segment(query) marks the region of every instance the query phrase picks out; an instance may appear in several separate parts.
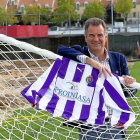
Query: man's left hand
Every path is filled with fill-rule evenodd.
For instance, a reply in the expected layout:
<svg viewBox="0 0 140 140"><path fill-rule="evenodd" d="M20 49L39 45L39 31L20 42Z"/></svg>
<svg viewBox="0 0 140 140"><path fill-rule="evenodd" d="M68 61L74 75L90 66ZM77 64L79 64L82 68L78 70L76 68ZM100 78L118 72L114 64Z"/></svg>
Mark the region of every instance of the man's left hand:
<svg viewBox="0 0 140 140"><path fill-rule="evenodd" d="M121 76L125 79L124 80L125 85L134 84L132 83L136 82L136 79L132 77L127 75L125 75Z"/></svg>

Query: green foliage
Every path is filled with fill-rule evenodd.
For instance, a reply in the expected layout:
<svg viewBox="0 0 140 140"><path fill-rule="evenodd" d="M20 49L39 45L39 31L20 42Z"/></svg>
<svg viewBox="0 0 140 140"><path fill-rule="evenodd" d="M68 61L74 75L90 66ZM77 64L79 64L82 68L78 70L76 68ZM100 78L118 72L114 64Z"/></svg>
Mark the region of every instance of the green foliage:
<svg viewBox="0 0 140 140"><path fill-rule="evenodd" d="M130 75L135 78L138 83L140 83L140 73L139 75L140 67L140 61L139 61L135 62L135 63L132 68Z"/></svg>
<svg viewBox="0 0 140 140"><path fill-rule="evenodd" d="M50 15L46 15L44 14L49 14L52 12L47 8L41 8L37 5L33 5L35 6L28 6L25 8L26 14L26 15L22 15L22 20L24 24L24 25L29 24L31 24L33 22L37 22L38 24L39 20L39 14L43 14L45 15L41 15L40 18L40 24L47 24L47 20L50 19ZM32 15L27 15L29 14L30 14Z"/></svg>
<svg viewBox="0 0 140 140"><path fill-rule="evenodd" d="M67 22L69 19L69 12L70 14L71 21L76 21L78 18L78 16L76 12L75 11L74 1L72 0L58 0L58 6L59 7L55 8L54 15L53 22L56 22L58 24L61 22ZM60 14L61 15L55 15L56 14ZM62 16L61 12L62 13L64 14Z"/></svg>
<svg viewBox="0 0 140 140"><path fill-rule="evenodd" d="M6 25L6 22L7 22L7 26L8 24L13 25L15 22L18 23L18 19L14 17L14 15L12 15L12 14L14 14L13 9L11 8L7 11L2 6L2 5L0 5L0 26L2 26L3 24ZM10 15L11 14L11 15Z"/></svg>
<svg viewBox="0 0 140 140"><path fill-rule="evenodd" d="M123 22L124 20L124 18L116 18L115 21L118 22Z"/></svg>
<svg viewBox="0 0 140 140"><path fill-rule="evenodd" d="M105 13L105 9L103 5L102 6L101 2L93 1L95 2L89 3L89 6L88 4L84 11L83 15L83 19L86 18L86 19L94 17L101 18L102 18L103 13Z"/></svg>
<svg viewBox="0 0 140 140"><path fill-rule="evenodd" d="M40 24L42 25L46 25L47 24L47 20L48 22L51 18L51 11L46 7L42 8L40 8L40 14L42 14L40 17ZM45 16L45 14L46 14L46 15ZM47 16L47 14L48 14L48 15ZM49 16L49 14L50 14L50 15Z"/></svg>
<svg viewBox="0 0 140 140"><path fill-rule="evenodd" d="M127 15L133 7L133 5L132 0L117 0L117 2L114 7L114 10L119 14L123 14L124 17L126 13Z"/></svg>
<svg viewBox="0 0 140 140"><path fill-rule="evenodd" d="M6 18L5 13L6 15L6 11L2 6L1 4L0 7L0 24L2 27L3 23L6 23Z"/></svg>

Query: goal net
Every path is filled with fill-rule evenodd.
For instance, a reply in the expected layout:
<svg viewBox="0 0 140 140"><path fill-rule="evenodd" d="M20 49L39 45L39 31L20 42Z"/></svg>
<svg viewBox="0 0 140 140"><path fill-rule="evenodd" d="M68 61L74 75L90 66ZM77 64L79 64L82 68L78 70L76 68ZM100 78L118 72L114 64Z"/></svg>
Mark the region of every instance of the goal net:
<svg viewBox="0 0 140 140"><path fill-rule="evenodd" d="M80 121L76 121L70 122L62 117L54 117L48 112L44 110L38 109L34 107L21 95L21 91L36 81L50 66L56 58L63 58L49 51L38 48L30 44L20 41L16 40L13 38L0 34L0 139L3 140L49 140L53 139L60 140L75 140L79 139L79 134L81 135L80 139L84 138L85 134L87 137L92 128L87 130L88 124L85 124ZM127 102L129 105L131 111L135 113L135 120L126 130L126 139L132 139L132 140L140 138L140 99L139 95L133 96L133 90L126 87L124 88L130 93L130 98L127 98ZM100 130L95 129L94 131L100 132L98 136L92 136L100 139L102 135L106 130L106 134L110 133L109 128L104 131L100 131L105 127L100 127ZM80 133L79 129L83 128L82 130L87 133ZM131 87L137 87L139 90L139 85L135 85ZM107 126L105 122L102 126ZM112 139L115 139L116 133Z"/></svg>

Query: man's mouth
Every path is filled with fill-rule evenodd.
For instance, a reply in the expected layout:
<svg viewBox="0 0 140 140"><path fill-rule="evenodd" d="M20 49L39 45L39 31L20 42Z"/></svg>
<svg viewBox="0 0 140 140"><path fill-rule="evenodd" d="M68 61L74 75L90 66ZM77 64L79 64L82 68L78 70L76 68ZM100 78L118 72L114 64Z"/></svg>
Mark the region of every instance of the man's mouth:
<svg viewBox="0 0 140 140"><path fill-rule="evenodd" d="M100 45L102 43L98 42L93 42L90 44L96 45Z"/></svg>

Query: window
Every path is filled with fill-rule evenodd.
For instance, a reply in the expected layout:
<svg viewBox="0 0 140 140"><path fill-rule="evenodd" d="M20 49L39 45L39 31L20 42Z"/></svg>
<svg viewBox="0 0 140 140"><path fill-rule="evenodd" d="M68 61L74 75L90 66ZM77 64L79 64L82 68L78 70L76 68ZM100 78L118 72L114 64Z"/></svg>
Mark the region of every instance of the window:
<svg viewBox="0 0 140 140"><path fill-rule="evenodd" d="M12 5L14 5L14 0L12 0Z"/></svg>
<svg viewBox="0 0 140 140"><path fill-rule="evenodd" d="M37 4L40 8L41 8L41 4Z"/></svg>
<svg viewBox="0 0 140 140"><path fill-rule="evenodd" d="M121 14L118 14L118 18L121 18Z"/></svg>
<svg viewBox="0 0 140 140"><path fill-rule="evenodd" d="M24 13L24 5L21 5L21 13Z"/></svg>
<svg viewBox="0 0 140 140"><path fill-rule="evenodd" d="M45 8L46 6L49 10L49 4L45 4Z"/></svg>
<svg viewBox="0 0 140 140"><path fill-rule="evenodd" d="M128 14L125 14L125 17L128 18Z"/></svg>
<svg viewBox="0 0 140 140"><path fill-rule="evenodd" d="M136 12L133 12L133 17L136 17Z"/></svg>
<svg viewBox="0 0 140 140"><path fill-rule="evenodd" d="M85 8L86 8L88 4L85 4Z"/></svg>
<svg viewBox="0 0 140 140"><path fill-rule="evenodd" d="M76 9L79 10L80 10L80 2L76 2Z"/></svg>
<svg viewBox="0 0 140 140"><path fill-rule="evenodd" d="M133 6L134 4L133 8L136 8L136 2L133 2Z"/></svg>
<svg viewBox="0 0 140 140"><path fill-rule="evenodd" d="M78 3L77 5L77 10L81 9L80 8L80 5Z"/></svg>
<svg viewBox="0 0 140 140"><path fill-rule="evenodd" d="M7 3L7 6L11 5L10 4L9 0Z"/></svg>
<svg viewBox="0 0 140 140"><path fill-rule="evenodd" d="M88 4L88 2L86 0L84 3L84 7L86 8Z"/></svg>

